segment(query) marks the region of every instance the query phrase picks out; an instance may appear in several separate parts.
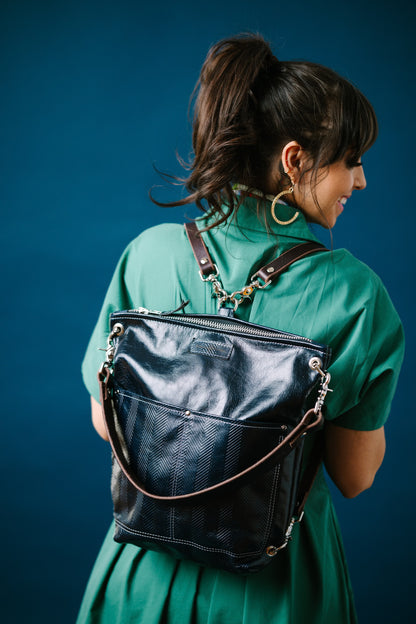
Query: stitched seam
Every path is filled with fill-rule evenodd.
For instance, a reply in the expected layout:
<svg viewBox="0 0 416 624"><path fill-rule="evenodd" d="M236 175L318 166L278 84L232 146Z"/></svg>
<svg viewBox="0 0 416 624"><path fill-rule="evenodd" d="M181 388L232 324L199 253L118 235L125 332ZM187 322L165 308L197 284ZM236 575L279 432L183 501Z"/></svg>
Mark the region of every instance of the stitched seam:
<svg viewBox="0 0 416 624"><path fill-rule="evenodd" d="M280 473L280 464L274 469L274 476L271 494L269 502L268 514L265 531L264 530L265 539L264 537L262 551L269 541L273 515L272 512L275 508L278 481Z"/></svg>
<svg viewBox="0 0 416 624"><path fill-rule="evenodd" d="M206 551L224 553L236 558L245 557L251 555L257 555L261 554L263 549L237 554L231 551L225 550L223 549L206 547L192 541L162 536L155 534L138 531L127 526L117 519L115 519L115 523L121 527L127 532L144 537L144 538L149 537L162 542L169 542L187 545L189 545L198 549Z"/></svg>
<svg viewBox="0 0 416 624"><path fill-rule="evenodd" d="M205 547L190 540L186 540L174 537L172 517L174 508L171 508L171 525L170 536L162 536L147 532L140 531L127 526L117 518L115 520L116 524L123 528L126 532L146 538L147 537L155 539L161 542L168 542L182 544L191 546L203 551L212 552L224 553L233 557L239 558L261 554L269 540L273 514L272 514L276 497L277 488L280 471L280 464L275 468L272 487L269 499L268 512L266 526L264 530L264 538L261 547L255 551L250 551L239 554L225 549Z"/></svg>
<svg viewBox="0 0 416 624"><path fill-rule="evenodd" d="M172 495L175 496L176 495L177 483L179 475L184 438L185 438L185 430L186 420L183 416L182 420L179 447L177 453L174 471L174 476L172 486ZM170 531L171 539L174 539L174 534L175 508L173 505L170 509Z"/></svg>

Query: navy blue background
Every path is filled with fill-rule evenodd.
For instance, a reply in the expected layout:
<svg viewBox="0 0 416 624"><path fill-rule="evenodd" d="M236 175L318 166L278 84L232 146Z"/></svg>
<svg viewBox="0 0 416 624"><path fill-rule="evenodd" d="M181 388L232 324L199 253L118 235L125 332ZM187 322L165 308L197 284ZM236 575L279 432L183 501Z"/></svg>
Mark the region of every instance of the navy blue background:
<svg viewBox="0 0 416 624"><path fill-rule="evenodd" d="M206 3L157 1L145 4L124 0L118 2L1 0L0 9L0 174L2 299L1 314L2 407L1 412L1 620L6 623L73 623L85 583L111 517L108 447L91 429L88 398L79 374L80 362L116 261L128 241L146 227L165 220L182 222L182 210L156 208L146 197L150 186L161 183L152 166L178 174L175 149L186 157L190 150L190 124L187 118L188 100L209 45L222 37L249 30L258 31L271 41L276 55L282 59L303 58L327 64L356 83L376 107L381 129L379 141L364 159L368 188L351 199L334 232L335 247L346 247L381 275L406 326L408 355L387 429L388 452L373 489L350 502L334 492L343 532L361 623L409 621L412 595L407 585L415 553L413 524L414 444L415 428L412 373L415 338L413 323L415 248L413 230L414 129L414 4L401 0L394 2L283 2L264 0L212 0ZM160 189L159 198L177 196L178 191Z"/></svg>

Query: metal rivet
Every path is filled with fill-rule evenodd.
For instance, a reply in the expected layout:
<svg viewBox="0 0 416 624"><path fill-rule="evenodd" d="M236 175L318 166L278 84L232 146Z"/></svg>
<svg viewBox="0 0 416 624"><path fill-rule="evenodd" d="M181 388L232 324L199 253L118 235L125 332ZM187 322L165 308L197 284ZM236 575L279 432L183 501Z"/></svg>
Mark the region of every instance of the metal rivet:
<svg viewBox="0 0 416 624"><path fill-rule="evenodd" d="M278 550L275 546L271 545L266 548L266 553L269 557L273 557L277 554Z"/></svg>
<svg viewBox="0 0 416 624"><path fill-rule="evenodd" d="M204 257L200 259L200 264L203 265L207 264L208 262L208 258Z"/></svg>
<svg viewBox="0 0 416 624"><path fill-rule="evenodd" d="M191 414L192 413L188 410L185 411L185 416L190 416Z"/></svg>
<svg viewBox="0 0 416 624"><path fill-rule="evenodd" d="M266 269L266 271L267 273L271 273L275 270L274 267L270 267Z"/></svg>
<svg viewBox="0 0 416 624"><path fill-rule="evenodd" d="M317 370L322 367L322 361L317 357L312 357L309 362L309 367L314 370Z"/></svg>

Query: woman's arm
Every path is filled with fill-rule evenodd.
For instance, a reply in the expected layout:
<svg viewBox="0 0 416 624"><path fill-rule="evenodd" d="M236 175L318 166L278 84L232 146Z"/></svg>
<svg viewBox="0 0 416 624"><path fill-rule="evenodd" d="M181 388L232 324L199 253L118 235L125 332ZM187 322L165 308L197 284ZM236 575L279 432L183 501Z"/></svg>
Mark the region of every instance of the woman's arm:
<svg viewBox="0 0 416 624"><path fill-rule="evenodd" d="M335 425L327 421L325 425L325 439L324 460L325 466L332 480L346 498L352 498L371 487L375 476L383 460L386 446L384 431L384 427L371 431L361 431L349 429Z"/></svg>
<svg viewBox="0 0 416 624"><path fill-rule="evenodd" d="M93 425L97 432L105 441L109 440L106 429L103 417L101 404L98 402L91 396L91 403L92 419Z"/></svg>

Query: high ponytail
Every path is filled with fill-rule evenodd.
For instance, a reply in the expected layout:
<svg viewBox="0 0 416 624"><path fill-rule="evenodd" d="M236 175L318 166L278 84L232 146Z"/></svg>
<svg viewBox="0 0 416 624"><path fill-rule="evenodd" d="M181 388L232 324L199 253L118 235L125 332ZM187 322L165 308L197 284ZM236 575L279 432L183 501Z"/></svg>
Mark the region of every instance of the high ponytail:
<svg viewBox="0 0 416 624"><path fill-rule="evenodd" d="M310 154L311 167L301 175L312 170L312 181L317 179L318 169L343 158L349 150L355 160L372 145L377 135L377 121L371 105L357 88L328 68L313 63L288 61L280 62L273 54L269 44L259 35L247 34L220 41L211 48L204 63L194 93L193 142L194 160L188 167L192 173L183 181L189 196L179 201L163 204L175 206L194 203L204 211L208 210L216 216L214 225L220 224L237 208L239 200L233 192L232 185L239 182L249 188L266 191L270 172L274 160L287 142L295 140ZM283 185L283 177L275 182L274 192L278 192Z"/></svg>
<svg viewBox="0 0 416 624"><path fill-rule="evenodd" d="M278 62L274 57L268 44L261 37L244 35L230 40L221 41L212 47L202 68L198 86L198 95L195 101L193 131L193 146L195 157L192 167L192 172L187 181L186 186L198 206L204 197L215 212L221 213L225 198L230 211L233 210L235 197L232 191L232 183L240 180L249 185L254 184L253 158L257 151L258 139L257 126L255 122L255 101L252 88L261 72L268 66Z"/></svg>

